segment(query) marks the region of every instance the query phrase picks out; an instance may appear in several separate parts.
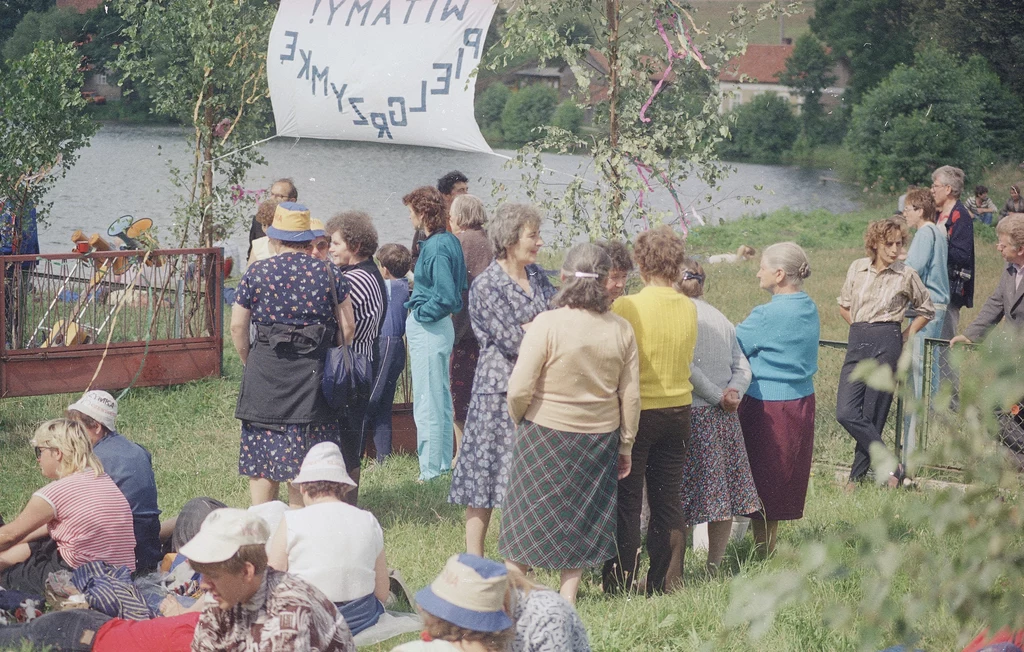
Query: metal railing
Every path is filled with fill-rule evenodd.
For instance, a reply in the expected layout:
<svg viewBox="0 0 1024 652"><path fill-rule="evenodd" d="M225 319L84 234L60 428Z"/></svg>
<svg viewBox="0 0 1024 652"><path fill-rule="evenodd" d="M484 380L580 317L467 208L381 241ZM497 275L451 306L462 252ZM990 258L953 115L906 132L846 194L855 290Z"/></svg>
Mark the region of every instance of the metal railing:
<svg viewBox="0 0 1024 652"><path fill-rule="evenodd" d="M184 249L180 250L129 251L17 256L0 256L3 278L0 295L0 397L83 391L86 387L110 389L138 385L172 384L221 373L222 323L222 249Z"/></svg>
<svg viewBox="0 0 1024 652"><path fill-rule="evenodd" d="M937 400L951 400L955 403L959 381L958 373L947 362L948 340L927 338L924 343L922 396L916 402L905 399L914 392L900 384L882 436L884 442L905 464L911 455L961 431L966 419L955 410L944 411L942 420L936 418ZM840 372L848 343L841 341L819 340L819 370L815 377L816 413L814 459L816 463L839 466L848 466L853 458L854 441L836 420L836 398ZM955 460L936 460L926 470L939 472L960 470L959 462ZM967 357L962 366L969 366L974 346L964 344Z"/></svg>

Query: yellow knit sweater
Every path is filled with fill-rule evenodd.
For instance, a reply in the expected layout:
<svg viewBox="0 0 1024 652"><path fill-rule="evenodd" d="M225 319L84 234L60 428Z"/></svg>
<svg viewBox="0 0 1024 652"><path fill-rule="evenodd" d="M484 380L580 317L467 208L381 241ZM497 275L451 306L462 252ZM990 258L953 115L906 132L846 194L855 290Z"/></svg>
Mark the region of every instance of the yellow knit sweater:
<svg viewBox="0 0 1024 652"><path fill-rule="evenodd" d="M641 406L642 410L686 406L692 403L692 385L690 381L690 367L693 357L697 334L696 308L691 300L672 288L647 286L637 294L620 297L612 306L614 312L629 321L633 328L639 353Z"/></svg>

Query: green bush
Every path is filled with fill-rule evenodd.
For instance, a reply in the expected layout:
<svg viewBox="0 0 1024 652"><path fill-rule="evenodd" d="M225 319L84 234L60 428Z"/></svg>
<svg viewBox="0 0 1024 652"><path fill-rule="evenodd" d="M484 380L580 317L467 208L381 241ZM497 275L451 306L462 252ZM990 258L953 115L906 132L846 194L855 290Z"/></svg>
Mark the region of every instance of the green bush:
<svg viewBox="0 0 1024 652"><path fill-rule="evenodd" d="M984 60L975 56L965 63L953 55L939 48L929 48L917 54L913 66L900 65L854 109L845 143L858 160L858 175L863 182L894 190L912 183L926 182L935 168L948 164L962 168L970 179L978 179L984 166L997 158L993 151L1012 156L1020 145L1019 131L1009 121L1022 113L1021 102L1006 91Z"/></svg>
<svg viewBox="0 0 1024 652"><path fill-rule="evenodd" d="M551 124L556 127L563 129L573 134L578 134L584 118L584 111L573 100L568 100L558 105L554 113Z"/></svg>
<svg viewBox="0 0 1024 652"><path fill-rule="evenodd" d="M498 141L502 138L501 131L502 113L508 99L511 95L509 88L502 83L496 82L491 85L476 99L474 109L476 119L479 126L486 136L490 133L497 136Z"/></svg>
<svg viewBox="0 0 1024 652"><path fill-rule="evenodd" d="M722 157L766 163L778 162L784 153L788 152L793 145L800 131L800 125L788 101L772 92L755 97L749 102L733 110L732 115L735 121L731 129L731 136L721 147Z"/></svg>
<svg viewBox="0 0 1024 652"><path fill-rule="evenodd" d="M532 85L513 93L506 103L502 115L502 129L505 140L511 143L523 144L539 138L540 134L534 130L550 124L558 101L556 90L549 87L538 85Z"/></svg>

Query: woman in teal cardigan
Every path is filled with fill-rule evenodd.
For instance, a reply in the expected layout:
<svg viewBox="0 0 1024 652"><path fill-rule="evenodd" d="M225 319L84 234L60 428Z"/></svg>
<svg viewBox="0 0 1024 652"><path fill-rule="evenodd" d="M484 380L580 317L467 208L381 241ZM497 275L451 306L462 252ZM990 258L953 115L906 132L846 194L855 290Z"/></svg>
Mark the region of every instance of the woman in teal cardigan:
<svg viewBox="0 0 1024 652"><path fill-rule="evenodd" d="M427 481L451 470L454 442L452 394L450 387L449 360L454 343L455 334L451 315L462 310L462 293L466 286L466 267L461 246L457 238L447 231L448 214L442 196L434 187L423 186L403 197L403 203L409 207L411 225L427 234L421 245L415 269L414 289L405 307L408 311L406 331L412 373L414 418L417 430L417 449L420 466L420 481Z"/></svg>
<svg viewBox="0 0 1024 652"><path fill-rule="evenodd" d="M763 509L751 515L755 541L764 555L774 551L778 521L802 519L811 466L814 436L815 401L813 376L816 372L820 323L817 307L802 289L803 280L811 274L806 252L794 242L774 244L765 249L757 276L761 287L772 295L771 302L754 307L749 317L736 327L736 337L750 364L753 379L738 410L751 469Z"/></svg>

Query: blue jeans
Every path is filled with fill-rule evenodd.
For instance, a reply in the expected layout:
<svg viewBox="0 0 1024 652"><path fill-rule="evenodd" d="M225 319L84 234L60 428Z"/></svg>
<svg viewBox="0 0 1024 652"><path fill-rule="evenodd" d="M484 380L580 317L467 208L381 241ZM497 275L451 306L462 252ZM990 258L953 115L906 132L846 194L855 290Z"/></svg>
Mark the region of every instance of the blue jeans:
<svg viewBox="0 0 1024 652"><path fill-rule="evenodd" d="M450 471L454 449L454 412L450 387L449 360L455 340L454 327L451 318L446 318L430 323L419 323L411 313L406 320L406 331L411 365L413 392L413 414L417 430L417 449L420 467L420 480L426 481Z"/></svg>
<svg viewBox="0 0 1024 652"><path fill-rule="evenodd" d="M985 213L981 213L979 216L980 221L989 226L992 225L994 213L990 212Z"/></svg>
<svg viewBox="0 0 1024 652"><path fill-rule="evenodd" d="M91 650L94 637L101 626L111 620L111 616L89 609L69 609L45 614L29 622L0 627L0 649L17 649L24 643L28 643L35 648L49 647L56 652L87 652Z"/></svg>

